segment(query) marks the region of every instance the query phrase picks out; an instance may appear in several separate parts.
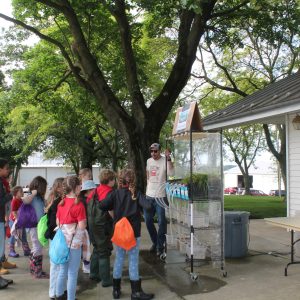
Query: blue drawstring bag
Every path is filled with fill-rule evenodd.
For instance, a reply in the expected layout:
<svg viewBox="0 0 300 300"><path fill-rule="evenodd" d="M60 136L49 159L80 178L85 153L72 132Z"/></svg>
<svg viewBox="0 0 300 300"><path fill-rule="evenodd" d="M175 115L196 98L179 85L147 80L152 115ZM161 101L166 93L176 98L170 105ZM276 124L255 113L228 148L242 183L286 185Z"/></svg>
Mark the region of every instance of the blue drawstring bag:
<svg viewBox="0 0 300 300"><path fill-rule="evenodd" d="M69 259L70 248L68 246L64 235L60 227L56 232L56 233L53 239L50 243L49 251L49 255L51 262L57 265L61 264L65 264Z"/></svg>
<svg viewBox="0 0 300 300"><path fill-rule="evenodd" d="M34 207L30 204L28 204L22 203L18 211L18 214L16 226L17 229L22 228L32 228L37 227L37 222L38 224L37 217Z"/></svg>

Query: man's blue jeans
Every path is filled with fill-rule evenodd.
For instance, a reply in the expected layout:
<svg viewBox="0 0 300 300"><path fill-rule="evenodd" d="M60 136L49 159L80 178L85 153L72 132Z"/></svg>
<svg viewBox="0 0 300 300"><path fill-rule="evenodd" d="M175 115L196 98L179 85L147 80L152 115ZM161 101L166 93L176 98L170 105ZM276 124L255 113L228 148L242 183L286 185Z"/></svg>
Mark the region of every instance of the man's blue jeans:
<svg viewBox="0 0 300 300"><path fill-rule="evenodd" d="M165 214L165 208L164 208L158 204L155 200L155 198L150 197L146 196L147 200L151 202L151 209L147 210L144 209L144 215L145 221L150 237L152 241L153 245L155 245L158 251L163 251L165 246L165 242L166 238L165 235L167 232L167 224ZM154 218L155 214L157 215L158 223L158 232L154 224ZM165 196L164 201L167 204L167 200Z"/></svg>

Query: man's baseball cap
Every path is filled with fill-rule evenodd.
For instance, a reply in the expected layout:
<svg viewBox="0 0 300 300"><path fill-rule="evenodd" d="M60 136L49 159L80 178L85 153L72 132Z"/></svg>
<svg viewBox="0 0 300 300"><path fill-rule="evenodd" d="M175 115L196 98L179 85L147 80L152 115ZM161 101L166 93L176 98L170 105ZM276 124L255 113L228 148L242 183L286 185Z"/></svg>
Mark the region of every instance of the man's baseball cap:
<svg viewBox="0 0 300 300"><path fill-rule="evenodd" d="M150 147L149 149L152 150L160 150L160 144L156 143L153 143Z"/></svg>

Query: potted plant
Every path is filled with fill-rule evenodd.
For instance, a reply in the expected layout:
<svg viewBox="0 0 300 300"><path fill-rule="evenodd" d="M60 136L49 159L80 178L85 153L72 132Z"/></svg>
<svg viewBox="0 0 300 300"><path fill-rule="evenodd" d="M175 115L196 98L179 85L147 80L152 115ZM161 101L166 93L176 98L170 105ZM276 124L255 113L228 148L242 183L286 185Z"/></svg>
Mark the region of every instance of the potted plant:
<svg viewBox="0 0 300 300"><path fill-rule="evenodd" d="M199 173L194 173L193 175L192 173L192 178L189 176L185 177L182 181L182 183L188 186L189 194L190 199L192 195L194 200L207 200L208 198L208 176L207 174Z"/></svg>

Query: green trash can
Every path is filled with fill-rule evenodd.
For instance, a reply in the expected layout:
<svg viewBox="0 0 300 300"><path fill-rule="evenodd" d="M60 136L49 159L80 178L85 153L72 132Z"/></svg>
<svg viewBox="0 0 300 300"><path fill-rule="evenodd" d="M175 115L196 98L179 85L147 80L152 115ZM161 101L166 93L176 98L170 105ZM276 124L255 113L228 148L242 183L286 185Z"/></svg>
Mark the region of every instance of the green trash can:
<svg viewBox="0 0 300 300"><path fill-rule="evenodd" d="M249 223L249 219L250 213L245 211L226 211L225 214L225 258L238 258L247 256L248 249Z"/></svg>

